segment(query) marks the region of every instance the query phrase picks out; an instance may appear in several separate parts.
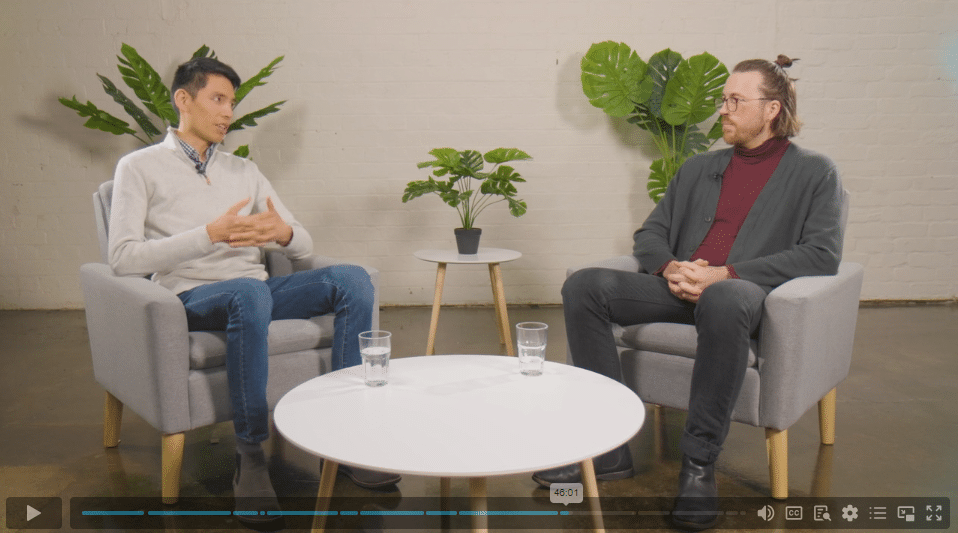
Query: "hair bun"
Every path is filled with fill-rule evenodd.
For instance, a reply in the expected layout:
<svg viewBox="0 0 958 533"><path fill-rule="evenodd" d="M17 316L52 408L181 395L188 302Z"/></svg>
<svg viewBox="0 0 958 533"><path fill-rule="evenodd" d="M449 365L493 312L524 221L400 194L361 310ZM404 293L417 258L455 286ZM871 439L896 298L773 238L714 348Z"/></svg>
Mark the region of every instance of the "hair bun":
<svg viewBox="0 0 958 533"><path fill-rule="evenodd" d="M794 59L790 59L787 55L779 54L775 62L774 63L782 68L788 68L792 66L794 61L798 61L798 58Z"/></svg>

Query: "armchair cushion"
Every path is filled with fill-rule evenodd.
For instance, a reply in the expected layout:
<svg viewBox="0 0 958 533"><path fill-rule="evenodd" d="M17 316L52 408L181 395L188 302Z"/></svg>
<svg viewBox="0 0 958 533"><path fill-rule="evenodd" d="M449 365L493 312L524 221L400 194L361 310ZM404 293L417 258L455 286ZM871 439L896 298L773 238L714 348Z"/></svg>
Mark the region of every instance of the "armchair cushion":
<svg viewBox="0 0 958 533"><path fill-rule="evenodd" d="M696 358L697 340L697 334L694 325L663 323L649 323L624 327L615 325L614 331L617 345L623 347L639 350L684 357L691 359ZM754 338L750 343L748 366L753 368L757 363L757 342Z"/></svg>
<svg viewBox="0 0 958 533"><path fill-rule="evenodd" d="M309 319L292 319L272 322L269 327L268 336L269 357L307 350L326 348L332 346L334 315L326 315ZM189 348L190 370L206 369L224 366L226 359L226 333L221 331L203 331L189 333Z"/></svg>

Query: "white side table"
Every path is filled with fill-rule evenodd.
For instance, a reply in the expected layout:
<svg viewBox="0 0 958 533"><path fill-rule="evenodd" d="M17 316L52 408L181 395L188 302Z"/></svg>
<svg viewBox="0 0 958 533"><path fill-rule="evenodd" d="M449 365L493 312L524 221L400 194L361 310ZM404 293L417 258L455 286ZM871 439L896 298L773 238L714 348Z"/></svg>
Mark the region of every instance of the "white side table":
<svg viewBox="0 0 958 533"><path fill-rule="evenodd" d="M479 248L477 254L471 255L460 255L456 250L442 250L434 249L420 250L414 253L415 258L425 261L438 263L435 290L426 355L435 355L435 340L446 269L448 264L487 264L489 270L496 315L496 321L499 334L500 343L505 344L508 355L515 356L515 351L511 339L511 334L501 273L500 263L512 261L521 257L521 252L506 249L492 248Z"/></svg>

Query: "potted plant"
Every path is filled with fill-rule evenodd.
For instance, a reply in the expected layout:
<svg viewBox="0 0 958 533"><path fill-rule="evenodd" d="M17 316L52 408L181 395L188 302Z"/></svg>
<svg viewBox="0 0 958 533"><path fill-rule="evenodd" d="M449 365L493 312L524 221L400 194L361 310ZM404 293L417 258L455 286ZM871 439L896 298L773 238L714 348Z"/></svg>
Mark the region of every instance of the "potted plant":
<svg viewBox="0 0 958 533"><path fill-rule="evenodd" d="M526 181L513 168L502 163L532 159L527 153L515 148L498 148L482 154L474 150L459 151L452 148L438 148L428 152L436 159L418 163L417 168L433 168L432 176L425 180L408 182L402 198L403 203L429 193L436 193L449 205L455 208L460 216L461 226L455 230L459 254L477 254L481 229L474 226L476 217L489 206L503 201L508 202L510 213L517 218L527 211L527 203L515 198L517 191L514 183ZM484 172L485 162L493 165L489 172Z"/></svg>
<svg viewBox="0 0 958 533"><path fill-rule="evenodd" d="M726 67L712 55L704 53L685 59L679 53L666 49L651 56L647 64L625 44L609 41L593 44L581 62L581 81L584 92L592 104L614 117L627 117L629 122L653 134L653 139L663 156L653 161L647 187L650 196L656 203L660 200L673 176L688 157L708 150L722 135L721 121L716 121L707 133L700 130L698 125L713 116L729 73Z"/></svg>
<svg viewBox="0 0 958 533"><path fill-rule="evenodd" d="M83 124L88 128L103 131L117 135L129 134L145 145L153 144L162 140L167 126L178 124L178 116L173 107L169 88L163 84L158 73L131 45L123 44L121 48L122 57L118 56L118 69L126 85L133 91L144 107L160 120L160 127L131 99L124 94L110 79L98 74L105 92L120 104L141 129L143 137L126 122L99 108L89 101L85 104L80 103L75 96L71 99L58 98L63 105L76 111L80 117L91 117ZM262 80L271 75L284 56L279 56L255 75L242 83L235 93L237 106L253 88L267 84ZM228 133L257 125L255 120L278 111L284 100L247 114L235 120L229 125ZM192 57L216 57L215 53L204 44ZM243 157L249 156L248 144L235 149L234 154Z"/></svg>

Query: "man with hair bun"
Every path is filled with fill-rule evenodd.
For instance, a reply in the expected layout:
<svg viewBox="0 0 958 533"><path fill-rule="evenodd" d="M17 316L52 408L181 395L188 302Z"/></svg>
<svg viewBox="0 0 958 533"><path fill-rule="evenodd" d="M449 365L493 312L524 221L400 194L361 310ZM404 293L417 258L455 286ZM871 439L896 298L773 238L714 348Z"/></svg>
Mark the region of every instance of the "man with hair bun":
<svg viewBox="0 0 958 533"><path fill-rule="evenodd" d="M785 73L793 61L781 54L775 62L759 59L743 61L734 68L716 104L721 114L724 141L732 148L703 153L688 159L675 175L664 196L634 235L634 254L641 264L638 273L596 268L580 270L567 279L562 290L566 327L574 365L623 381L612 326L659 322L695 324L698 336L687 421L679 446L683 453L677 496L671 517L676 528L699 531L716 525L719 515L714 467L729 429L732 414L748 364L750 338L758 332L765 296L776 286L799 276L836 275L841 257L840 212L844 195L837 168L829 158L798 146L789 140L799 132L794 80ZM631 453L626 445L593 459L598 480L620 479L633 476ZM582 476L577 464L536 473L533 478L544 486L558 482L578 482Z"/></svg>

